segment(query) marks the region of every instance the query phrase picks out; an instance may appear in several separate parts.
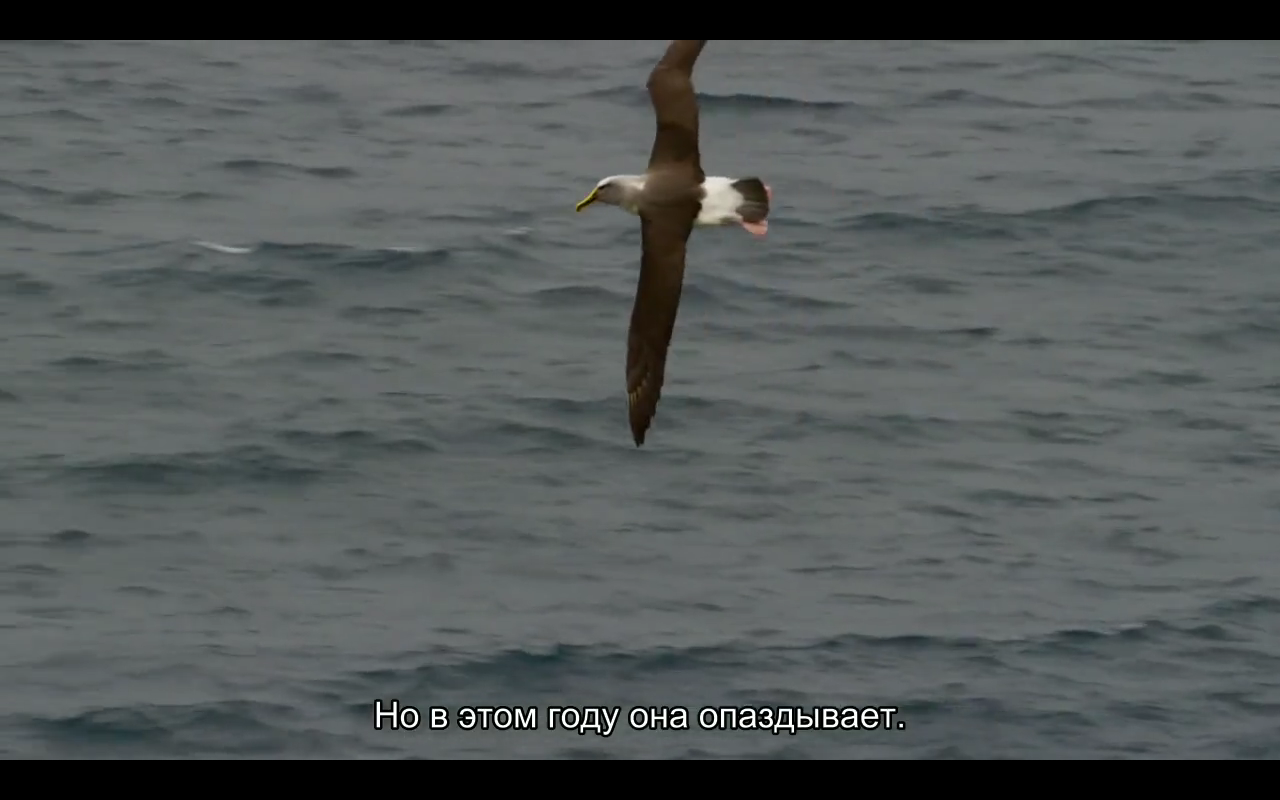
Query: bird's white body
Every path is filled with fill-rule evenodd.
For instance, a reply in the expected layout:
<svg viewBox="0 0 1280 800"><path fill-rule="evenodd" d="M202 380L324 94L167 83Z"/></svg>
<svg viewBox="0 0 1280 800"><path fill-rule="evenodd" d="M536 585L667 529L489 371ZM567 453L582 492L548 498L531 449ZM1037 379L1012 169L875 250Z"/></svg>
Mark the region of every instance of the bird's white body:
<svg viewBox="0 0 1280 800"><path fill-rule="evenodd" d="M742 223L742 218L737 209L743 204L744 196L731 186L737 179L726 177L708 176L701 185L704 193L699 214L695 221L695 226L706 227ZM600 180L598 187L611 183L625 187L619 207L634 215L639 215L639 201L645 185L645 175L613 175Z"/></svg>
<svg viewBox="0 0 1280 800"><path fill-rule="evenodd" d="M699 214L695 221L696 226L715 226L741 222L742 218L737 209L741 206L744 200L744 196L732 187L736 179L725 177L706 177L702 185L704 196Z"/></svg>

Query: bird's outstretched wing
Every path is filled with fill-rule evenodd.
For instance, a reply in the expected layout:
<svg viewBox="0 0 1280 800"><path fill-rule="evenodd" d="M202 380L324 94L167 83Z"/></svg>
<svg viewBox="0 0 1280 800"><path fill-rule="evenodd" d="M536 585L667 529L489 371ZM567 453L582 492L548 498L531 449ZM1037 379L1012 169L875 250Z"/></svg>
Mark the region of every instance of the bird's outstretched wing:
<svg viewBox="0 0 1280 800"><path fill-rule="evenodd" d="M649 76L647 87L656 116L656 131L648 169L684 166L697 174L696 184L701 184L703 178L699 150L699 112L692 82L692 69L707 40L673 40L665 53Z"/></svg>
<svg viewBox="0 0 1280 800"><path fill-rule="evenodd" d="M696 203L673 205L642 215L642 264L628 334L626 373L630 427L637 447L643 444L661 394L668 348L673 333L682 287L687 243L697 211Z"/></svg>

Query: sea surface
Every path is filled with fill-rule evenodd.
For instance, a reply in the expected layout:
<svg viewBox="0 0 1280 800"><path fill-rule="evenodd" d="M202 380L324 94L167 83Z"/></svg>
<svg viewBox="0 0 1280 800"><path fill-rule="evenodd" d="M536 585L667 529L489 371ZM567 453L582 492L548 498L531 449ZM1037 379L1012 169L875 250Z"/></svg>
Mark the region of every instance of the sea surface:
<svg viewBox="0 0 1280 800"><path fill-rule="evenodd" d="M654 128L644 84L663 41L380 41L0 42L0 754L3 758L554 759L1280 759L1280 50L1274 42L899 42L723 40L709 43L695 72L707 174L763 177L775 196L767 238L733 228L695 231L663 400L644 447L631 443L624 387L626 331L639 264L639 222L614 208L572 209L603 175L644 171ZM613 719L609 735L573 723Z"/></svg>

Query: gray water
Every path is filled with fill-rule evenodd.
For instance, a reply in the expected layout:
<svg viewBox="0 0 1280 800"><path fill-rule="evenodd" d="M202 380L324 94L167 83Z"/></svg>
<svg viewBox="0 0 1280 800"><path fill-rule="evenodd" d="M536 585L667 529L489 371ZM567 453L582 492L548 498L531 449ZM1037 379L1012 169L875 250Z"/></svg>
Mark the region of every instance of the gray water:
<svg viewBox="0 0 1280 800"><path fill-rule="evenodd" d="M3 42L0 52L0 754L8 758L1275 758L1280 756L1280 423L1280 215L1280 49L1258 42L710 42L696 70L707 173L764 178L775 194L768 238L731 228L695 231L663 401L643 449L627 429L623 360L639 253L639 224L614 208L572 209L602 175L644 170L654 126L643 83L664 42ZM859 729L703 730L701 708L814 708L893 708ZM461 707L535 708L537 730L461 730ZM620 707L611 735L546 728L551 707ZM418 730L374 729L375 701L418 708ZM449 727L430 730L431 707L446 709Z"/></svg>

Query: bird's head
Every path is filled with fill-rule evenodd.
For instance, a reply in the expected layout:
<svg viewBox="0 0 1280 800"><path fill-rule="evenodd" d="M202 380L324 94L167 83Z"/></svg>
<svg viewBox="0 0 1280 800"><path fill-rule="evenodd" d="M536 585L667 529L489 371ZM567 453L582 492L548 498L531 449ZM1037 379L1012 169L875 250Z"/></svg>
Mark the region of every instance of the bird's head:
<svg viewBox="0 0 1280 800"><path fill-rule="evenodd" d="M580 212L594 203L599 202L609 205L627 207L632 199L637 195L643 187L643 176L616 175L603 178L582 201L577 204L576 211Z"/></svg>

